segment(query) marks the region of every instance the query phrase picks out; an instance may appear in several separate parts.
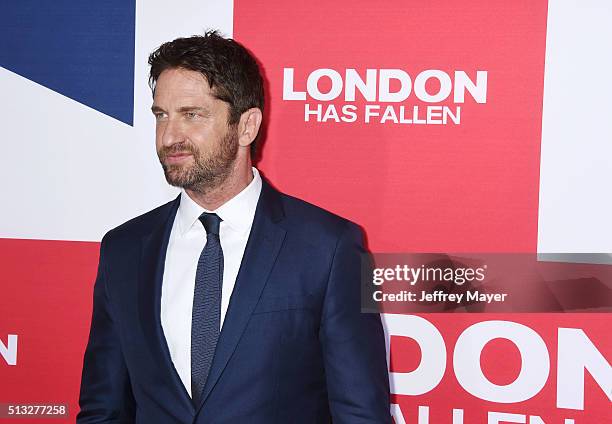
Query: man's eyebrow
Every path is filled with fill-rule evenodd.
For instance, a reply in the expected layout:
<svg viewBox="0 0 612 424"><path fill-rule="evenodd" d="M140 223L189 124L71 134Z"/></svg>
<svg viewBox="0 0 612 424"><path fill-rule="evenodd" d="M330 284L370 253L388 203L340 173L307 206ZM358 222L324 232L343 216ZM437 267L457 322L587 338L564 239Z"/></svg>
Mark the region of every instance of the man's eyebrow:
<svg viewBox="0 0 612 424"><path fill-rule="evenodd" d="M195 112L200 112L205 115L209 113L209 111L207 108L200 106L182 106L184 107L180 107L177 111L178 113ZM162 108L154 104L151 108L152 113L156 114L157 113L165 113L166 111Z"/></svg>
<svg viewBox="0 0 612 424"><path fill-rule="evenodd" d="M209 110L205 108L200 106L184 106L182 107L181 107L177 110L179 113L192 112L196 111L201 112L206 112Z"/></svg>

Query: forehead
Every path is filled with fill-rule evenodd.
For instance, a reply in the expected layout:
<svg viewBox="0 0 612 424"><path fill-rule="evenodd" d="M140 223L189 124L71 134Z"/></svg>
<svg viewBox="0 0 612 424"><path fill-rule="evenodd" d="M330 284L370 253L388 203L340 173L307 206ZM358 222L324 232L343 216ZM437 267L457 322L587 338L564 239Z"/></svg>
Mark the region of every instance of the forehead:
<svg viewBox="0 0 612 424"><path fill-rule="evenodd" d="M185 100L209 102L217 99L213 95L207 80L201 73L180 68L166 70L161 73L155 85L154 100L155 103L175 102L182 99Z"/></svg>

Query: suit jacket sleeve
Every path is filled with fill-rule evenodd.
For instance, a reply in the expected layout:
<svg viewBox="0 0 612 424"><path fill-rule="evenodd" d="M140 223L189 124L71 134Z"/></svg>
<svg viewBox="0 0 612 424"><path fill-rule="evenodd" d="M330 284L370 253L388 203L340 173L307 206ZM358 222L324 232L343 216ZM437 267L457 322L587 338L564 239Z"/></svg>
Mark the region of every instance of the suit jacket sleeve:
<svg viewBox="0 0 612 424"><path fill-rule="evenodd" d="M117 321L108 295L107 284L106 256L105 252L107 235L101 243L98 271L93 293L93 311L89 339L84 357L79 404L81 409L77 417L77 423L81 424L90 423L134 423L134 403L127 369L124 360L120 344Z"/></svg>
<svg viewBox="0 0 612 424"><path fill-rule="evenodd" d="M379 314L373 313L361 313L360 302L361 254L365 252L362 243L362 233L356 225L348 223L337 244L330 272L322 314L320 337L323 351L329 402L334 424L384 424L391 423L389 404L389 385L384 336Z"/></svg>

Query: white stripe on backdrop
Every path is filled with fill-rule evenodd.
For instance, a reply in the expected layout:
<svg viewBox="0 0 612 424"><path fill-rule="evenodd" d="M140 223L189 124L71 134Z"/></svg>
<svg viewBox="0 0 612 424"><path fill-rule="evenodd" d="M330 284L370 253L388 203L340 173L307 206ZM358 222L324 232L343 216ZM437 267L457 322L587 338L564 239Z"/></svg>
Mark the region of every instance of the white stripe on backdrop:
<svg viewBox="0 0 612 424"><path fill-rule="evenodd" d="M541 160L541 172L538 235L538 252L612 252L612 93L612 25L612 3L608 0L549 0L548 13Z"/></svg>

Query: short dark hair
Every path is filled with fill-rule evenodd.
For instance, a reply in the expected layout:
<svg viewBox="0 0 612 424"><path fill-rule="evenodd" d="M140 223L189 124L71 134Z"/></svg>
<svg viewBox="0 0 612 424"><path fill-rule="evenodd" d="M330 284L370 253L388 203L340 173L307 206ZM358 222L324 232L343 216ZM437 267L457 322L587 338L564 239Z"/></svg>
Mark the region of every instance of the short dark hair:
<svg viewBox="0 0 612 424"><path fill-rule="evenodd" d="M180 68L200 72L206 79L215 97L229 104L230 108L228 126L237 124L243 112L254 107L264 110L264 98L263 81L258 64L253 56L244 46L232 39L223 37L216 31L206 31L204 35L196 35L186 38L179 38L163 44L149 55L148 62L150 67L149 85L154 92L156 82L163 71L170 69ZM251 155L255 154L255 140L251 145Z"/></svg>

